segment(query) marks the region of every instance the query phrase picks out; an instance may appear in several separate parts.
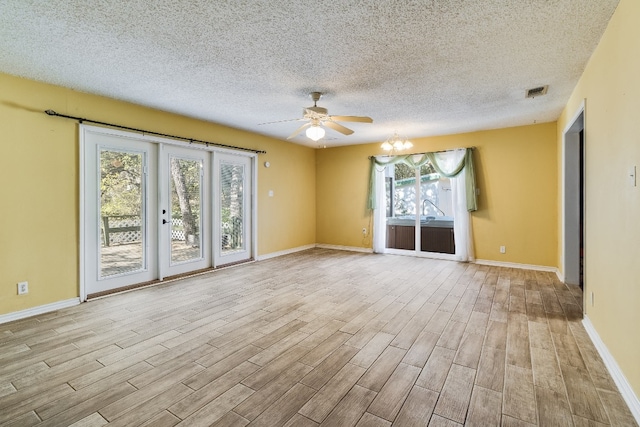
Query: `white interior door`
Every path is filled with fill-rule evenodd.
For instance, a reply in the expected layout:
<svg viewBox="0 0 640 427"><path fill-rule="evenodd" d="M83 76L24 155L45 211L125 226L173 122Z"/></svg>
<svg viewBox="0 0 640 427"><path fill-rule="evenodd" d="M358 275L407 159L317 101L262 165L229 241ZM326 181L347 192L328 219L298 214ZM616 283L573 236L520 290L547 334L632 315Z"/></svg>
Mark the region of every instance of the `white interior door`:
<svg viewBox="0 0 640 427"><path fill-rule="evenodd" d="M214 264L218 266L234 263L251 259L253 240L252 231L253 194L252 158L247 156L215 153L213 173L214 197L213 209L214 213L214 231L213 235L214 249Z"/></svg>
<svg viewBox="0 0 640 427"><path fill-rule="evenodd" d="M160 176L161 182L160 223L161 277L171 276L211 267L211 218L209 206L211 202L210 163L210 152L169 145L163 145L161 149Z"/></svg>
<svg viewBox="0 0 640 427"><path fill-rule="evenodd" d="M82 182L82 211L83 222L81 271L84 287L81 297L131 285L156 279L158 274L156 249L157 245L157 216L154 211L157 204L157 145L139 139L97 131L89 127L82 127L81 139L83 155Z"/></svg>

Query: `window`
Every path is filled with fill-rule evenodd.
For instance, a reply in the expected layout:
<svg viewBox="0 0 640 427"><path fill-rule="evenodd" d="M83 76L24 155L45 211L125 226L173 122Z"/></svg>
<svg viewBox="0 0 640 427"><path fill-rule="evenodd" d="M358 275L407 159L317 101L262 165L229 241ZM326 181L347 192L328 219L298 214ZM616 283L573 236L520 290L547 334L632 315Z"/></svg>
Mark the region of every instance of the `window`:
<svg viewBox="0 0 640 427"><path fill-rule="evenodd" d="M426 163L417 170L403 162L386 166L385 176L386 190L387 232L386 247L392 249L414 250L418 243L421 251L454 254L455 250L453 226L453 209L451 193L451 183L449 179L438 174L431 163Z"/></svg>
<svg viewBox="0 0 640 427"><path fill-rule="evenodd" d="M392 253L397 249L404 249L403 254L410 250L415 256L426 256L463 261L473 261L473 248L470 213L477 209L475 178L473 163L472 148L407 155L371 157L371 179L369 187L368 207L373 210L373 250L377 253ZM451 245L445 250L432 247L432 243L438 246L445 240ZM402 179L407 179L407 190L400 194ZM412 168L418 168L413 177L409 176ZM405 169L401 164L410 165L409 170ZM435 175L434 168L441 176Z"/></svg>

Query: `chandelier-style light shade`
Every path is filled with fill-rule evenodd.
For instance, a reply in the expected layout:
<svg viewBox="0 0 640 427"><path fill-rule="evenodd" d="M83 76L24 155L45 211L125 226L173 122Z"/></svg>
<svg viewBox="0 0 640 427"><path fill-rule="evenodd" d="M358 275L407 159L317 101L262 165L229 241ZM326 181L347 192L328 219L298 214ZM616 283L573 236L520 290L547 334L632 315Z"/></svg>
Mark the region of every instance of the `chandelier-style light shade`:
<svg viewBox="0 0 640 427"><path fill-rule="evenodd" d="M306 136L314 141L317 141L325 136L325 130L321 127L318 125L313 125L306 129Z"/></svg>
<svg viewBox="0 0 640 427"><path fill-rule="evenodd" d="M381 144L381 148L386 151L403 151L401 150L409 149L413 147L413 145L410 141L406 139L402 139L396 132L394 135Z"/></svg>

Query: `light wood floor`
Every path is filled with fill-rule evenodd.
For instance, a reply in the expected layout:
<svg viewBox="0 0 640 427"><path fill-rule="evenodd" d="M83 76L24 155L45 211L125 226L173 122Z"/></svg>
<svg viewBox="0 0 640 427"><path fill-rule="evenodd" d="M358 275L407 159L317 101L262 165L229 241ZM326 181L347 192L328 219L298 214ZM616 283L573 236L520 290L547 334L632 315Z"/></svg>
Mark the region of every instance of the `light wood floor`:
<svg viewBox="0 0 640 427"><path fill-rule="evenodd" d="M581 290L564 286L553 274L407 257L353 253L316 249L224 270L189 279L104 298L72 308L0 326L0 425L32 426L173 425L202 426L456 426L461 424L483 426L565 426L636 425L581 323Z"/></svg>

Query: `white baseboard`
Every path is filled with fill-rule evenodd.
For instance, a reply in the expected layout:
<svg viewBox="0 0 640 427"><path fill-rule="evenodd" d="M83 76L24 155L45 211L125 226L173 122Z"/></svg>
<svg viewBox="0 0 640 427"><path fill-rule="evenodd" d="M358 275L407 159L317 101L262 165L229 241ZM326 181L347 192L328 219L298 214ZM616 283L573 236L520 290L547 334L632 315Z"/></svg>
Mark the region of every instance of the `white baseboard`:
<svg viewBox="0 0 640 427"><path fill-rule="evenodd" d="M22 319L70 307L80 304L80 298L73 298L71 299L65 300L43 305L15 312L0 315L0 324Z"/></svg>
<svg viewBox="0 0 640 427"><path fill-rule="evenodd" d="M287 249L282 251L275 252L258 256L257 261L267 260L268 259L277 257L294 253L314 248L316 247L316 244L309 244L311 245L306 245L294 248Z"/></svg>
<svg viewBox="0 0 640 427"><path fill-rule="evenodd" d="M490 260L476 259L475 264L504 267L511 268L532 270L550 272L558 274L558 270L556 267L525 264L506 262L496 261Z"/></svg>
<svg viewBox="0 0 640 427"><path fill-rule="evenodd" d="M640 400L635 394L631 386L624 375L624 374L595 329L589 318L585 315L582 322L585 329L592 341L618 388L622 396L629 408L637 423L640 425Z"/></svg>
<svg viewBox="0 0 640 427"><path fill-rule="evenodd" d="M298 252L314 248L318 248L339 250L366 253L373 253L373 248L368 248L326 244L311 244L303 246L263 255L259 255L257 259L259 261L281 256ZM556 274L560 278L560 273L556 267L525 264L477 259L474 262L481 265L498 266L503 267L524 269L551 272ZM442 259L449 259L454 260L452 255L441 254L443 255ZM405 252L400 252L399 255L405 255ZM438 254L428 254L432 256ZM394 253L392 249L390 253ZM413 254L408 256L414 256Z"/></svg>
<svg viewBox="0 0 640 427"><path fill-rule="evenodd" d="M356 252L373 253L373 251L371 248L367 248L347 246L338 245L320 244L312 244L271 253L258 256L257 261L267 260L268 259L290 254L310 249L317 248L330 249L348 251Z"/></svg>
<svg viewBox="0 0 640 427"><path fill-rule="evenodd" d="M358 252L369 253L373 253L373 249L371 248L355 247L338 245L322 244L317 244L316 247L326 249L330 249L347 251Z"/></svg>
<svg viewBox="0 0 640 427"><path fill-rule="evenodd" d="M558 278L560 282L564 283L564 274L559 270L561 269L556 269L556 275Z"/></svg>

